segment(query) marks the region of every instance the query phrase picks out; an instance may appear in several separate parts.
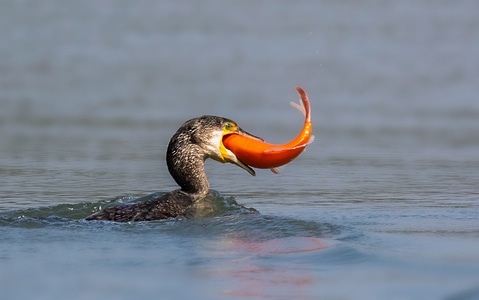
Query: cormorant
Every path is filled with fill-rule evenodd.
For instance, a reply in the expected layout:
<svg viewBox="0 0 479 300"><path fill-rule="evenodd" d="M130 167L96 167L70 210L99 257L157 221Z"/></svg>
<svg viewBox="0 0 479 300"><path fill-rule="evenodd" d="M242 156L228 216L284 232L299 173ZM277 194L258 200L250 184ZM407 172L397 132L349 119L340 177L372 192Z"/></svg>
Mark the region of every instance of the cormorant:
<svg viewBox="0 0 479 300"><path fill-rule="evenodd" d="M108 207L87 217L86 220L106 220L119 222L144 221L173 218L182 215L186 215L195 202L201 201L209 192L209 183L204 168L204 162L208 157L223 163L233 163L247 171L255 177L255 171L249 166L240 161L235 154L223 146L223 137L229 134L236 133L259 139L242 130L234 121L222 117L206 115L185 122L172 137L167 148L166 159L169 172L180 188L162 195L157 198L140 203L126 204Z"/></svg>

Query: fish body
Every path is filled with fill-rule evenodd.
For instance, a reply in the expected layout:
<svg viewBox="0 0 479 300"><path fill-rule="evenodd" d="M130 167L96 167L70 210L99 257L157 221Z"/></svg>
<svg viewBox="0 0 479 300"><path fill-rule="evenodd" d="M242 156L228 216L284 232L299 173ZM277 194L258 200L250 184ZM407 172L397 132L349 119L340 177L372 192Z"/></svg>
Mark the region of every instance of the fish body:
<svg viewBox="0 0 479 300"><path fill-rule="evenodd" d="M300 104L291 102L291 105L301 111L305 117L305 121L301 132L290 142L283 144L271 144L250 136L235 134L236 133L223 136L223 143L225 147L235 154L238 159L247 165L258 168L269 169L276 173L276 168L286 164L290 162L303 152L306 147L315 139L312 135L312 128L310 104L307 94L300 86L296 88L301 98Z"/></svg>

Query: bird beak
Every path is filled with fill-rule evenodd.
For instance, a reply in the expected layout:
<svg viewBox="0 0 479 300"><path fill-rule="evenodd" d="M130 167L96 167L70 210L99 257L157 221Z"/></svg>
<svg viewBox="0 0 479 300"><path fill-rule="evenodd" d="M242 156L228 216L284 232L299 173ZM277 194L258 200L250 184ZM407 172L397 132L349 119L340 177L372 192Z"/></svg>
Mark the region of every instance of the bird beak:
<svg viewBox="0 0 479 300"><path fill-rule="evenodd" d="M252 168L241 161L229 150L226 150L229 152L229 156L227 159L227 161L236 165L245 170L254 177L256 174L254 170Z"/></svg>
<svg viewBox="0 0 479 300"><path fill-rule="evenodd" d="M255 171L249 166L237 158L235 154L224 146L222 140L221 141L220 150L223 160L234 164L245 170L253 176L255 176ZM232 130L223 132L223 137L230 134L237 134L246 136L255 139L263 141L262 139L258 137L248 133L240 128L241 127L237 127L233 129Z"/></svg>
<svg viewBox="0 0 479 300"><path fill-rule="evenodd" d="M238 131L234 133L241 135L254 139L261 141L265 141L262 138L258 137L247 132L238 127Z"/></svg>

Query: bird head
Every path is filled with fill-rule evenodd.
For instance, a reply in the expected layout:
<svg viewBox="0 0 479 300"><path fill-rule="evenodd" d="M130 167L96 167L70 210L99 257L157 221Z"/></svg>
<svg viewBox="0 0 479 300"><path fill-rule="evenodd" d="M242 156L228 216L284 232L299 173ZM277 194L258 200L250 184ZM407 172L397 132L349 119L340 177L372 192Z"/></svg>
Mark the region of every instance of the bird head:
<svg viewBox="0 0 479 300"><path fill-rule="evenodd" d="M206 151L208 157L220 162L225 163L227 162L232 163L242 168L255 177L255 171L250 167L237 158L235 154L224 146L223 141L223 137L230 134L236 134L248 136L248 137L261 140L261 139L244 131L233 121L226 118L214 116L203 116L198 119L201 125L196 131L198 133L194 135L201 141L197 141L197 144L202 146Z"/></svg>

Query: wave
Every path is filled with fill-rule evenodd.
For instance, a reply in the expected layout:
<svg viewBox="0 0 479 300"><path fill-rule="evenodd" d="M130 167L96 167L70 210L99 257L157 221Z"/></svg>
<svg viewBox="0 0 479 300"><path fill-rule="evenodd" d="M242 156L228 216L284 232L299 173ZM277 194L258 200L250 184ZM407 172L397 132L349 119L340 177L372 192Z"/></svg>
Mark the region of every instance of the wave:
<svg viewBox="0 0 479 300"><path fill-rule="evenodd" d="M305 237L315 237L339 239L349 239L353 231L344 229L339 225L279 216L263 215L253 208L247 208L237 203L233 197L222 196L219 192L212 190L204 200L194 206L193 218L189 219L181 216L173 219L144 222L137 222L124 224L106 221L85 221L86 217L108 206L145 201L161 196L163 192L157 192L138 198L128 195L119 196L109 200L71 204L60 204L51 206L9 211L0 213L0 226L27 228L38 228L52 226L85 226L97 228L118 228L122 230L133 230L148 231L149 228L157 232L172 233L187 236L193 236L197 235L204 236L226 235L236 238L246 237L250 240L263 241L275 238L286 238L298 236Z"/></svg>

